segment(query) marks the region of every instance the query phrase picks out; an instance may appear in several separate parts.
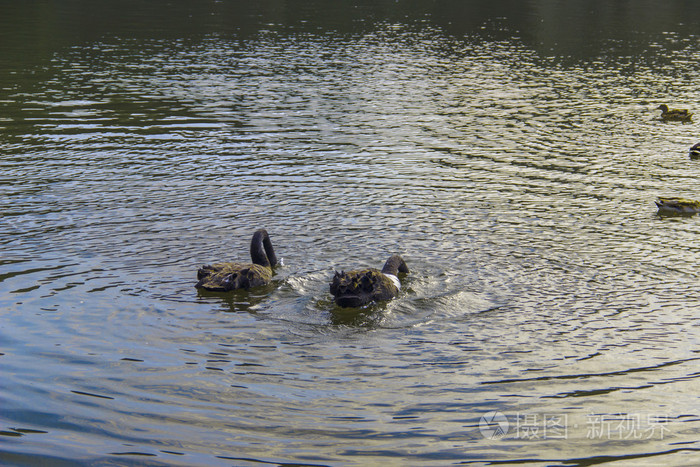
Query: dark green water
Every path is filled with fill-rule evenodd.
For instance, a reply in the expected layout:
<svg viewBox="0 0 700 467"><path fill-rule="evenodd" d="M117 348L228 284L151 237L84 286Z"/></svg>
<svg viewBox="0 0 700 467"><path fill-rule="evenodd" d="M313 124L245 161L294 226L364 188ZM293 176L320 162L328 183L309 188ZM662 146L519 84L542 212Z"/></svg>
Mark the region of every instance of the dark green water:
<svg viewBox="0 0 700 467"><path fill-rule="evenodd" d="M432 465L510 463L542 465L694 465L700 460L700 365L699 217L658 217L653 201L657 195L700 197L700 163L688 159L688 147L700 141L697 124L660 123L658 104L699 109L700 5L690 2L425 1L331 2L1 2L0 8L0 462L4 465ZM225 295L198 294L194 287L198 266L219 260L246 260L252 231L265 226L283 262L271 287ZM334 307L327 289L334 270L380 265L394 252L402 254L411 269L399 298L352 314Z"/></svg>

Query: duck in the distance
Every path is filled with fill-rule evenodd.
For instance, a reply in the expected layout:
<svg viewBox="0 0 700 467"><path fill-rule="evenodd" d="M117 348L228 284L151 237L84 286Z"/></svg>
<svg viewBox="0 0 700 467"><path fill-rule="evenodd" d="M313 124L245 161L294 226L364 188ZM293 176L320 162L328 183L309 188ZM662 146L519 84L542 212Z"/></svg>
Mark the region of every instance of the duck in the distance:
<svg viewBox="0 0 700 467"><path fill-rule="evenodd" d="M700 159L700 143L697 143L691 147L689 151L690 160L691 159Z"/></svg>
<svg viewBox="0 0 700 467"><path fill-rule="evenodd" d="M342 307L360 307L375 302L391 299L398 295L401 285L398 277L398 273L409 273L409 269L401 256L393 255L386 262L381 271L373 268L343 272L336 272L330 284L330 291L334 298L336 304Z"/></svg>
<svg viewBox="0 0 700 467"><path fill-rule="evenodd" d="M659 214L694 214L700 212L700 201L676 197L659 197L656 201L656 206L657 204Z"/></svg>
<svg viewBox="0 0 700 467"><path fill-rule="evenodd" d="M661 104L657 109L662 111L661 118L664 121L677 121L688 122L692 120L692 113L685 109L671 109L665 104Z"/></svg>
<svg viewBox="0 0 700 467"><path fill-rule="evenodd" d="M228 291L236 289L247 289L268 284L272 278L272 269L278 262L268 234L264 228L255 232L251 241L250 252L253 263L222 262L204 266L198 270L197 277L198 281L195 287L211 291Z"/></svg>

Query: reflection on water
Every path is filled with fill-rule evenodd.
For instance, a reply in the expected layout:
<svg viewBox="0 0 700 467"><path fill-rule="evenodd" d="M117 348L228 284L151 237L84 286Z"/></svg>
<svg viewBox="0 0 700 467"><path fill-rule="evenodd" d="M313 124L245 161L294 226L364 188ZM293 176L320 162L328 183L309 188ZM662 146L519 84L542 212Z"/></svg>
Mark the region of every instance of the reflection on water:
<svg viewBox="0 0 700 467"><path fill-rule="evenodd" d="M658 103L692 108L699 98L693 70L698 60L697 7L684 2L611 5L605 2L390 2L319 4L315 2L214 2L204 5L175 2L167 12L153 5L67 3L41 9L21 1L2 17L0 71L0 190L5 201L0 226L0 307L3 319L0 329L0 460L11 465L56 462L206 465L411 463L428 465L498 461L587 464L611 459L682 465L697 449L696 379L698 217L657 217L655 196L697 197L697 164L688 159L688 148L696 142L695 124L660 123ZM194 287L198 266L221 260L247 260L250 233L265 226L283 262L269 287L226 294L198 292ZM334 270L377 266L391 253L400 253L411 268L398 299L352 312L334 306L327 288Z"/></svg>

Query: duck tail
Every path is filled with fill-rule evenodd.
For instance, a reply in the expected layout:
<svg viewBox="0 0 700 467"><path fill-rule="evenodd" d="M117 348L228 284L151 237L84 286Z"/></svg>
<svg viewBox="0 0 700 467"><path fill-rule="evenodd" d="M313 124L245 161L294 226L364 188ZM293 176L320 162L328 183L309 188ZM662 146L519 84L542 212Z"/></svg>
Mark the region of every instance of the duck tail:
<svg viewBox="0 0 700 467"><path fill-rule="evenodd" d="M386 274L390 274L396 276L399 272L404 273L409 273L409 270L405 262L401 256L397 255L392 255L386 262L382 269L382 273Z"/></svg>
<svg viewBox="0 0 700 467"><path fill-rule="evenodd" d="M254 234L251 243L250 252L253 263L266 267L272 267L277 265L277 259L270 239L268 233L265 229L259 229Z"/></svg>

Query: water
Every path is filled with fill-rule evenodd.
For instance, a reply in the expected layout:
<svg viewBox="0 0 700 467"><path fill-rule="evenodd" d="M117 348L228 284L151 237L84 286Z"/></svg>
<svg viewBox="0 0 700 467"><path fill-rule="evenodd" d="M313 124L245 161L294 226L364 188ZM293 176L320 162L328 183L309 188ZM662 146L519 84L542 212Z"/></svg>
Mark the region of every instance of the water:
<svg viewBox="0 0 700 467"><path fill-rule="evenodd" d="M331 6L315 2L176 3L77 2L6 4L0 36L0 187L2 194L0 285L0 462L12 465L258 465L262 464L345 465L437 465L512 462L539 465L691 465L700 459L698 407L698 217L657 217L653 201L659 195L697 196L697 165L686 152L697 141L697 124L662 124L656 106L695 107L699 99L695 70L700 54L697 6L678 1L611 6L602 2L344 2ZM252 231L265 226L283 262L271 286L248 292L200 294L193 287L198 266L219 260L246 260ZM402 253L411 269L399 299L350 314L333 306L327 287L334 270L381 265L391 253ZM505 437L493 432L504 421Z"/></svg>

